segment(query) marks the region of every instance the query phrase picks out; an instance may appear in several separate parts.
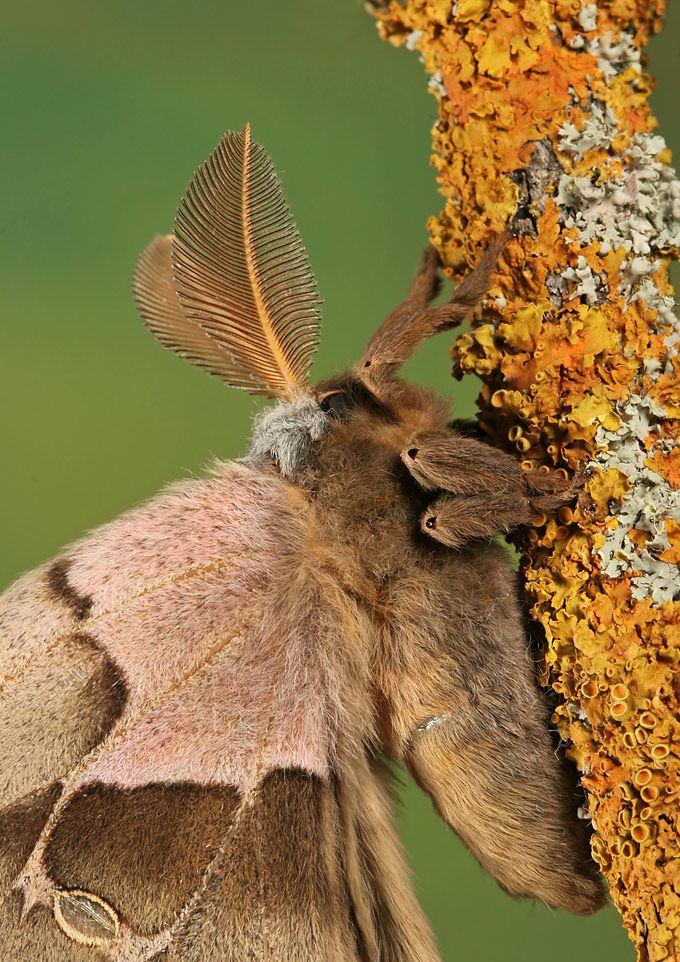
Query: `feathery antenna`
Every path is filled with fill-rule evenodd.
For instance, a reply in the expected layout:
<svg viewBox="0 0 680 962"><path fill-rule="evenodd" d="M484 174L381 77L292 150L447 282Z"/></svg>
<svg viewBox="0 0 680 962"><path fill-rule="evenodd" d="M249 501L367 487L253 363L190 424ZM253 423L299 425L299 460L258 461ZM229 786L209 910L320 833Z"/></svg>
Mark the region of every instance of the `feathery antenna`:
<svg viewBox="0 0 680 962"><path fill-rule="evenodd" d="M313 272L271 158L261 146L252 143L249 124L242 133L228 132L192 179L178 208L172 254L175 287L184 313L227 351L238 365L252 374L262 393L289 398L304 389L319 338L320 301Z"/></svg>

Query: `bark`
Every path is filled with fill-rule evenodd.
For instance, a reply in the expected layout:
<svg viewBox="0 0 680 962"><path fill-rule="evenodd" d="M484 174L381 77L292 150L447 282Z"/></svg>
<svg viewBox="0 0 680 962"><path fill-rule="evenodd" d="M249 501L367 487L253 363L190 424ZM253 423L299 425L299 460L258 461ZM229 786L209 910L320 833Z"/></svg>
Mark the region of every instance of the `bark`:
<svg viewBox="0 0 680 962"><path fill-rule="evenodd" d="M677 959L680 923L678 821L680 539L680 329L668 280L668 260L680 248L680 187L647 102L652 83L640 64L645 44L660 25L664 0L607 0L583 5L579 0L412 0L372 4L382 38L420 52L440 109L433 131L433 159L446 205L429 223L431 237L452 277L460 277L493 237L510 222L514 233L481 319L453 345L454 375L476 372L485 382L479 399L481 425L530 469L546 465L572 474L580 467L586 475L578 503L554 516L538 516L519 541L528 604L544 643L544 680L560 697L554 720L582 776L594 829L592 849L641 961Z"/></svg>

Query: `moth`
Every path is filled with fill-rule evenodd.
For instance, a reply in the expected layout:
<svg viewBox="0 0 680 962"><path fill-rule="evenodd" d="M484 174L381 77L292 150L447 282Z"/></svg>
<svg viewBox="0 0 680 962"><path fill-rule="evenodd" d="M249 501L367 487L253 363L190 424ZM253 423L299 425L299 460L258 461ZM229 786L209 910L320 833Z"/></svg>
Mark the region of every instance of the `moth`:
<svg viewBox="0 0 680 962"><path fill-rule="evenodd" d="M400 379L399 368L426 337L457 325L481 303L503 242L495 243L445 303L431 303L438 283L437 255L427 250L404 301L380 325L354 368L311 387L307 379L319 336L320 299L307 257L271 159L246 130L228 133L194 175L180 203L172 236L156 236L140 256L133 281L141 318L161 343L230 385L277 401L256 419L249 454L170 488L65 550L57 559L22 577L0 598L0 956L7 962L222 962L255 959L283 962L436 962L438 950L414 895L393 820L387 761L406 765L444 819L506 891L576 913L590 913L604 902L578 809L577 786L551 742L548 705L535 680L512 570L497 535L529 522L532 510L552 509L571 495L547 474L522 472L516 461L450 418L447 401Z"/></svg>

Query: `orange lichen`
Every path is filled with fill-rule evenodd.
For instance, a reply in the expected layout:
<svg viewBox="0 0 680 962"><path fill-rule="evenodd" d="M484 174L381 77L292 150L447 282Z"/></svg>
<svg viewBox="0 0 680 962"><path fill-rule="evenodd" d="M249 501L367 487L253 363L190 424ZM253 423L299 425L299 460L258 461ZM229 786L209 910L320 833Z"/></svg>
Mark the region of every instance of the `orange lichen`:
<svg viewBox="0 0 680 962"><path fill-rule="evenodd" d="M511 222L514 236L501 262L483 320L454 343L454 374L476 373L484 382L479 400L481 425L501 444L518 455L525 471L544 466L571 473L580 466L588 472L576 504L553 517L538 513L518 542L530 611L545 631L544 681L563 697L553 718L581 772L594 825L592 848L641 960L656 962L676 958L680 918L677 812L680 724L678 720L679 604L680 518L676 517L680 484L680 370L665 254L680 247L680 225L672 217L680 193L647 102L652 83L640 66L640 52L661 21L665 0L493 0L403 0L377 13L382 37L420 52L440 109L433 131L433 162L446 205L427 225L449 275L460 278L492 239Z"/></svg>

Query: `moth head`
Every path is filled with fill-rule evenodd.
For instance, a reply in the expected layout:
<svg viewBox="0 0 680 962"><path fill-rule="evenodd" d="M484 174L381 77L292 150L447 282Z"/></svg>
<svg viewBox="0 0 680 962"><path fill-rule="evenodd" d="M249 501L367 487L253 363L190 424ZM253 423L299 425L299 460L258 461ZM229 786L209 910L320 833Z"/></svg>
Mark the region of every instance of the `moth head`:
<svg viewBox="0 0 680 962"><path fill-rule="evenodd" d="M361 434L374 436L387 425L401 423L403 429L435 429L443 418L441 402L402 383L397 370L426 337L455 325L474 308L487 288L500 245L493 247L445 305L432 307L429 303L438 285L438 258L433 248L426 251L407 298L381 323L355 368L348 374L311 388L308 375L320 336L320 300L314 275L270 156L252 140L249 125L243 131L226 133L210 156L195 172L177 209L173 235L156 236L138 258L134 279L135 298L142 320L163 345L233 386L283 402L257 419L252 453L271 456L287 476L307 461L312 446L331 430L347 437L347 424Z"/></svg>

